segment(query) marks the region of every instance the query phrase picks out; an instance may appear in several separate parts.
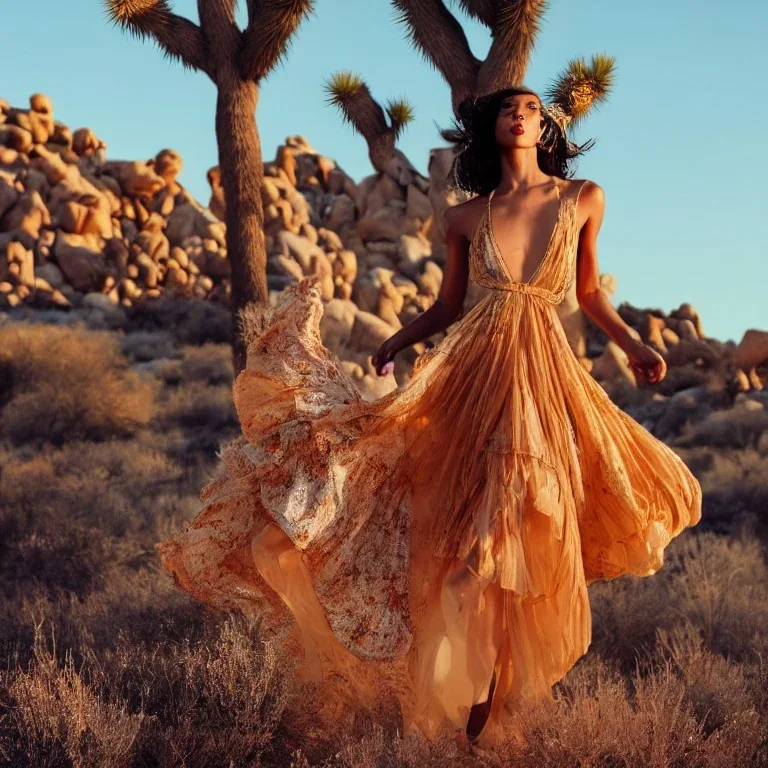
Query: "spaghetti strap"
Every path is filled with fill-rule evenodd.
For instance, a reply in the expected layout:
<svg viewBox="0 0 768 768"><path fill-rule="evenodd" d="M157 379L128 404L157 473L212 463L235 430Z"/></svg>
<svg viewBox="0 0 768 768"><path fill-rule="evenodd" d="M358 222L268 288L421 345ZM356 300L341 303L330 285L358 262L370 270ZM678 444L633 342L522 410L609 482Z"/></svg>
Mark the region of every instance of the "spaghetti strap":
<svg viewBox="0 0 768 768"><path fill-rule="evenodd" d="M574 207L575 209L578 205L578 200L579 202L580 195L584 186L587 181L587 179L583 179L580 184L574 201Z"/></svg>

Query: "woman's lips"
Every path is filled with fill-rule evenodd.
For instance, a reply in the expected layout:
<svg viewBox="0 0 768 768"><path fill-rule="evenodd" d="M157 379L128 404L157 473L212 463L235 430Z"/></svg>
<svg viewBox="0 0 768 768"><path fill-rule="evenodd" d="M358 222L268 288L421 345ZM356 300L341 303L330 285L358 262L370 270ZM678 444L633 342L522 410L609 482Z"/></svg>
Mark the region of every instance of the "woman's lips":
<svg viewBox="0 0 768 768"><path fill-rule="evenodd" d="M512 130L516 135L520 135L524 133L524 129L520 126L513 126Z"/></svg>

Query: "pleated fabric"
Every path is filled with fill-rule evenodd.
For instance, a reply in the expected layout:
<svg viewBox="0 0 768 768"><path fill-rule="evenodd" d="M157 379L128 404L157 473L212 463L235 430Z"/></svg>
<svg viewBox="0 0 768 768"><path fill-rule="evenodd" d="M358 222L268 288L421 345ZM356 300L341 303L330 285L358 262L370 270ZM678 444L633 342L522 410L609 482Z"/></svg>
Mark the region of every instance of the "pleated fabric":
<svg viewBox="0 0 768 768"><path fill-rule="evenodd" d="M701 486L678 455L615 405L572 353L556 311L575 276L577 241L576 209L581 186L558 181L559 213L545 256L529 282L511 281L492 231L490 197L470 248L470 279L490 290L452 327L440 344L418 357L408 386L372 402L363 400L336 357L323 346L319 330L323 309L316 277L309 277L283 292L276 308L263 308L262 331L249 343L247 366L234 382L233 395L243 434L221 448L221 472L200 491L205 508L180 536L158 545L161 561L183 590L212 606L262 617L264 628L298 659L300 676L316 685L331 718L397 701L406 727L434 739L465 729L471 706L487 699L492 675L496 676L489 721L482 734L487 745L503 737L518 708L528 699L551 696L551 688L588 649L592 633L587 584L628 574L650 576L663 565L664 550L672 538L701 519Z"/></svg>

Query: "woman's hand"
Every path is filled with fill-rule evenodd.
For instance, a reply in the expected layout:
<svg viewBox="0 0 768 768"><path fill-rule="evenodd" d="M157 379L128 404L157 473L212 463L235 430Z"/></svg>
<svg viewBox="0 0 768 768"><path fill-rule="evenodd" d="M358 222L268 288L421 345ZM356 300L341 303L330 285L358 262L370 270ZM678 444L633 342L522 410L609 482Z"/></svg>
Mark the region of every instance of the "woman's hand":
<svg viewBox="0 0 768 768"><path fill-rule="evenodd" d="M651 347L639 341L633 340L624 350L628 357L630 366L637 377L648 383L658 383L665 377L667 369L666 363L661 355Z"/></svg>
<svg viewBox="0 0 768 768"><path fill-rule="evenodd" d="M399 350L398 346L393 341L394 337L391 337L384 341L372 356L371 359L378 375L383 376L392 373L394 369L394 357Z"/></svg>

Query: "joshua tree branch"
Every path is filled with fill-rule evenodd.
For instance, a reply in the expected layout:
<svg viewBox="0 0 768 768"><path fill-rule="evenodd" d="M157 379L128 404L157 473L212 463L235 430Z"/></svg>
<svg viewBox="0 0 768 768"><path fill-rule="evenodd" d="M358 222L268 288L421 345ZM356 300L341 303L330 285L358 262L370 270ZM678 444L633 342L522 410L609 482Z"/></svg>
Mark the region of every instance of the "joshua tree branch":
<svg viewBox="0 0 768 768"><path fill-rule="evenodd" d="M497 7L500 3L496 0L459 0L459 4L468 15L476 19L485 25L492 30L497 14Z"/></svg>
<svg viewBox="0 0 768 768"><path fill-rule="evenodd" d="M350 88L346 90L327 88L332 95L330 101L339 107L345 120L351 124L364 138L370 144L382 135L391 130L386 120L384 111L378 102L374 99L367 86L362 81L358 81L355 88Z"/></svg>
<svg viewBox="0 0 768 768"><path fill-rule="evenodd" d="M422 52L427 60L443 75L451 90L454 110L466 98L473 94L476 80L480 67L480 62L472 53L461 25L445 6L442 0L391 0L398 12L398 20L407 26L409 37L416 48Z"/></svg>
<svg viewBox="0 0 768 768"><path fill-rule="evenodd" d="M262 0L246 0L248 24L248 26L255 22L260 12L261 12Z"/></svg>
<svg viewBox="0 0 768 768"><path fill-rule="evenodd" d="M209 53L213 61L217 64L231 59L233 52L237 50L240 32L235 22L235 14L236 0L197 0L198 12L203 35L208 45Z"/></svg>
<svg viewBox="0 0 768 768"><path fill-rule="evenodd" d="M525 76L542 18L547 6L547 0L501 0L498 5L497 17L492 31L493 39L488 55L480 70L477 82L477 95L482 95L513 84L521 84Z"/></svg>
<svg viewBox="0 0 768 768"><path fill-rule="evenodd" d="M208 63L204 39L200 28L192 22L171 12L168 0L105 0L105 7L111 21L141 39L152 38L168 57L179 61L186 67L200 70L211 76L211 70Z"/></svg>
<svg viewBox="0 0 768 768"><path fill-rule="evenodd" d="M248 5L249 13L248 25L242 36L242 46L240 50L238 63L241 77L257 81L269 73L286 52L288 41L296 31L304 17L314 11L314 0L270 0L266 2L258 0L250 0Z"/></svg>

